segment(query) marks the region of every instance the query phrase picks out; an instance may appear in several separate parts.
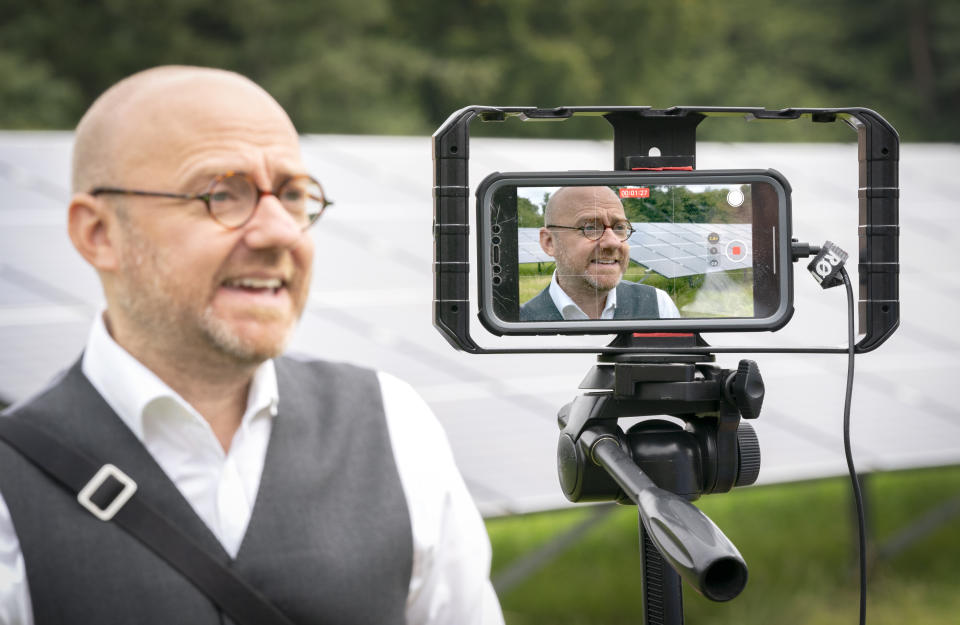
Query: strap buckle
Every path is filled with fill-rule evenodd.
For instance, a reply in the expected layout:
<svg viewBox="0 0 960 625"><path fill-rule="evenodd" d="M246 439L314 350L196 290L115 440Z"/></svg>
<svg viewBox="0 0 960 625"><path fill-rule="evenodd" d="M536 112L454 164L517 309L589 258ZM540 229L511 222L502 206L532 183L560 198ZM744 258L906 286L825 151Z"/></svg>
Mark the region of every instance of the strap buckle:
<svg viewBox="0 0 960 625"><path fill-rule="evenodd" d="M77 495L78 502L95 516L103 521L110 521L134 494L138 487L135 481L114 465L109 463L103 465ZM124 485L122 489L107 506L102 508L91 498L110 477Z"/></svg>

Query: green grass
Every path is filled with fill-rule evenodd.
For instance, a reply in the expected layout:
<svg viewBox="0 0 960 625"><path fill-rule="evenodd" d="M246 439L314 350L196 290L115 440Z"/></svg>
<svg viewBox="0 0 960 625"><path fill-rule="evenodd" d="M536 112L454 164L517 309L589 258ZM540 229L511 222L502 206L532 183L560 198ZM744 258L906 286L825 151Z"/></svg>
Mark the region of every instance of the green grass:
<svg viewBox="0 0 960 625"><path fill-rule="evenodd" d="M625 280L640 282L667 291L677 304L682 316L695 318L712 317L753 317L752 270L733 270L710 274L705 281L703 276L694 276L670 279L647 269L632 260L623 276ZM534 297L549 285L555 266L552 262L518 264L518 283L519 301L521 305Z"/></svg>
<svg viewBox="0 0 960 625"><path fill-rule="evenodd" d="M518 288L519 304L522 305L537 295L545 288L549 285L553 273L555 269L555 263L551 262L542 262L540 263L527 263L518 265Z"/></svg>
<svg viewBox="0 0 960 625"><path fill-rule="evenodd" d="M749 566L750 579L742 595L727 603L711 603L684 584L685 623L807 625L856 624L858 601L850 482L840 478L787 485L750 488L704 498L697 502L737 546ZM641 621L639 559L637 553L637 519L635 509L623 506L592 529L574 546L511 591L501 594L507 625L549 624L638 625ZM954 519L892 559L874 563L870 571L868 621L872 625L955 625L960 622L960 521ZM960 467L871 475L867 486L874 539L880 543L919 514L945 499L960 496ZM591 514L587 508L490 520L487 524L494 550L493 576L517 559Z"/></svg>

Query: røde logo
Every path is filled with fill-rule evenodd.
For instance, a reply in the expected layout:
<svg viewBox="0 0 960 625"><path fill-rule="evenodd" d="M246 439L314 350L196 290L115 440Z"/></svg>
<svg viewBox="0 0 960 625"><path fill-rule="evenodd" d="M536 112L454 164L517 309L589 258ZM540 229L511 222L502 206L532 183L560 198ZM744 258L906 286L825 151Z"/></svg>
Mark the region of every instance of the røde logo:
<svg viewBox="0 0 960 625"><path fill-rule="evenodd" d="M826 241L814 259L808 264L807 268L824 289L833 287L842 284L842 268L848 257L847 253L830 241Z"/></svg>
<svg viewBox="0 0 960 625"><path fill-rule="evenodd" d="M842 264L843 262L839 255L832 251L828 251L826 255L817 262L815 269L817 274L822 278L826 278L833 272L834 268Z"/></svg>

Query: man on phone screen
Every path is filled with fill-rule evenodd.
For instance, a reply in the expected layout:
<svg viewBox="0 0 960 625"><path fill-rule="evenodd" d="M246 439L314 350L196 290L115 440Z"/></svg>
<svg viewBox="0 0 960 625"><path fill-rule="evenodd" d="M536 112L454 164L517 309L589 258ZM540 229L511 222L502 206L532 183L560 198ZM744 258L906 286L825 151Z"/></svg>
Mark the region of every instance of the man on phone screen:
<svg viewBox="0 0 960 625"><path fill-rule="evenodd" d="M556 267L549 286L520 307L520 321L538 321L678 318L681 314L667 293L654 287L622 280L630 261L628 239L635 231L626 217L620 198L611 188L604 186L582 187L562 187L551 196L544 210L544 225L540 230L540 244L543 251L555 259Z"/></svg>

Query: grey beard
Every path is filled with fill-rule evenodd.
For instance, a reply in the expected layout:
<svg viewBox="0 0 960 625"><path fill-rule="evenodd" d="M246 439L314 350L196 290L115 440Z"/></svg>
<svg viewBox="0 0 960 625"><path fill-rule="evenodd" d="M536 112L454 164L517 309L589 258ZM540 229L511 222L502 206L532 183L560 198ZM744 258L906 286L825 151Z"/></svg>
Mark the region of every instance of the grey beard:
<svg viewBox="0 0 960 625"><path fill-rule="evenodd" d="M200 327L209 338L211 342L220 352L242 364L259 364L269 359L279 356L285 349L290 340L292 333L292 327L283 340L270 349L266 350L258 350L233 333L215 317L212 308L208 306L204 311L200 319Z"/></svg>

